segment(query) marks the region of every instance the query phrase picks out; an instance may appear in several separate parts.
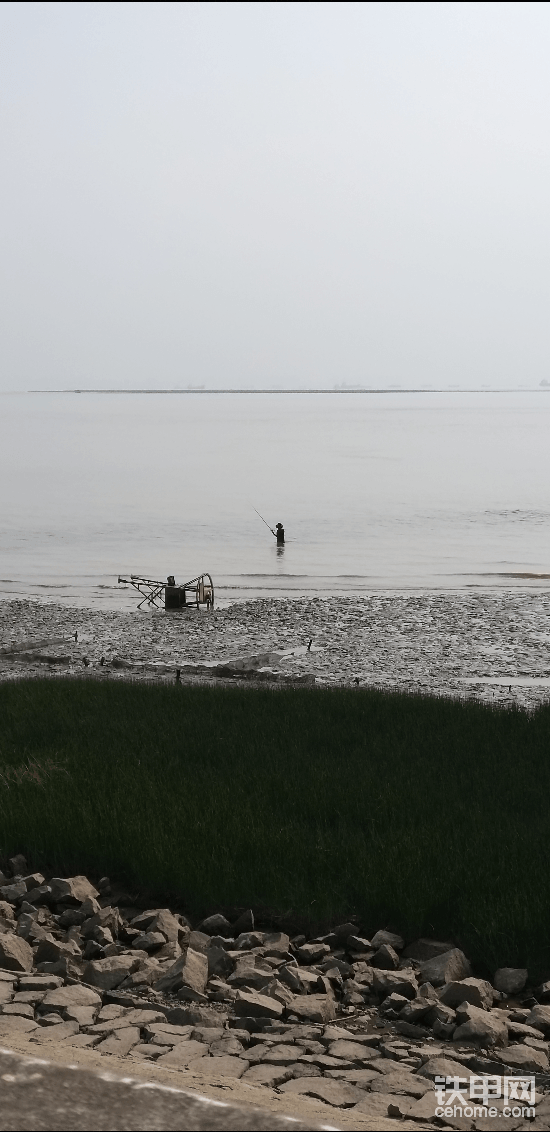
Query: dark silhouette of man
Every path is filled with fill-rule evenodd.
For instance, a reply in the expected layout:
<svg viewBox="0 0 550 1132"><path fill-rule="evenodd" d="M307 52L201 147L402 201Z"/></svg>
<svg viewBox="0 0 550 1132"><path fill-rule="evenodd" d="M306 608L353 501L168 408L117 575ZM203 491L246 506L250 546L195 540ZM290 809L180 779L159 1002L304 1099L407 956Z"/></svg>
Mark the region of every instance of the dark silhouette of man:
<svg viewBox="0 0 550 1132"><path fill-rule="evenodd" d="M273 532L276 536L277 545L280 546L284 545L285 541L285 534L283 525L280 523L276 523L276 530Z"/></svg>

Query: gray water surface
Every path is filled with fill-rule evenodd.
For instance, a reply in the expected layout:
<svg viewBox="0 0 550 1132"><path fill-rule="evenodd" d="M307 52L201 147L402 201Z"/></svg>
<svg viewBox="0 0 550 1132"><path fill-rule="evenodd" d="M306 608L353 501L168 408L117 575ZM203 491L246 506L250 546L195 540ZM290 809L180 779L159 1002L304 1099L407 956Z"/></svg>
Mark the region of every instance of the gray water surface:
<svg viewBox="0 0 550 1132"><path fill-rule="evenodd" d="M544 586L550 585L550 392L474 393L362 393L40 394L0 396L0 597L19 594L113 608L131 608L136 601L117 586L117 574L131 572L162 578L173 572L181 582L206 569L212 573L221 602L258 596L343 594L414 588L444 589L468 586ZM282 553L254 508L272 525L283 521L288 539Z"/></svg>

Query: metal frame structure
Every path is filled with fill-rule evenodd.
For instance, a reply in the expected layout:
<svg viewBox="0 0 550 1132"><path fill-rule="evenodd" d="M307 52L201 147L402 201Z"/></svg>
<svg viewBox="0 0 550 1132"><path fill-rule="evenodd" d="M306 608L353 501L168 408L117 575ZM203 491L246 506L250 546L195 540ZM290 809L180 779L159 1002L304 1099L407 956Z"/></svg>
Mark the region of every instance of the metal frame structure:
<svg viewBox="0 0 550 1132"><path fill-rule="evenodd" d="M206 605L208 609L214 607L214 586L211 575L206 572L181 585L170 585L170 578L163 582L138 575L132 573L128 578L118 575L118 582L131 585L142 595L142 599L138 604L138 609L147 604L158 609L157 601L163 601L165 608L184 608L188 605ZM167 603L166 590L179 593L179 600L172 605ZM187 591L191 591L190 601L187 597Z"/></svg>

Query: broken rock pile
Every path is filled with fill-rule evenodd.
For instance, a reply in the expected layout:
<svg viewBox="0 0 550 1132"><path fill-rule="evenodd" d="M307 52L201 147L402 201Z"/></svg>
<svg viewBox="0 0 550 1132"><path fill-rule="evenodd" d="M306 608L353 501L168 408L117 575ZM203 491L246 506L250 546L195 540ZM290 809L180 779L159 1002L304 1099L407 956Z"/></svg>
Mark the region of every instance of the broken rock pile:
<svg viewBox="0 0 550 1132"><path fill-rule="evenodd" d="M282 931L256 931L251 910L232 923L217 913L193 928L186 918L166 908L137 909L123 895L114 900L107 877L94 886L86 877L50 878L28 872L23 857L11 860L11 877L0 873L0 1041L25 1035L34 1044L90 1047L101 1053L143 1059L208 1076L232 1077L283 1092L297 1092L337 1107L354 1108L374 1116L405 1116L429 1126L434 1113L434 1077L486 1073L535 1074L540 1092L549 1084L550 983L529 989L527 970L500 969L491 982L474 977L466 955L451 943L420 939L406 946L398 935L382 930L365 939L355 922L342 924L318 939L291 938Z"/></svg>

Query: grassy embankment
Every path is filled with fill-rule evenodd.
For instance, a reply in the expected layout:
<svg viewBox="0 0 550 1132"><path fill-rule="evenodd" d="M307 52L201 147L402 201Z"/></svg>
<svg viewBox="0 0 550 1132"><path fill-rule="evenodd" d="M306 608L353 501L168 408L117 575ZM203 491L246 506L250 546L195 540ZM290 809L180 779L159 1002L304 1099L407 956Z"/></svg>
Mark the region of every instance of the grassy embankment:
<svg viewBox="0 0 550 1132"><path fill-rule="evenodd" d="M295 923L322 924L356 913L366 933L386 925L413 937L421 933L455 939L483 969L526 963L534 973L550 970L548 801L550 794L550 707L533 715L431 698L345 690L266 690L169 687L49 680L0 685L0 855L24 851L33 867L50 866L63 875L79 872L115 877L132 887L179 899L192 915L246 905L291 917Z"/></svg>

